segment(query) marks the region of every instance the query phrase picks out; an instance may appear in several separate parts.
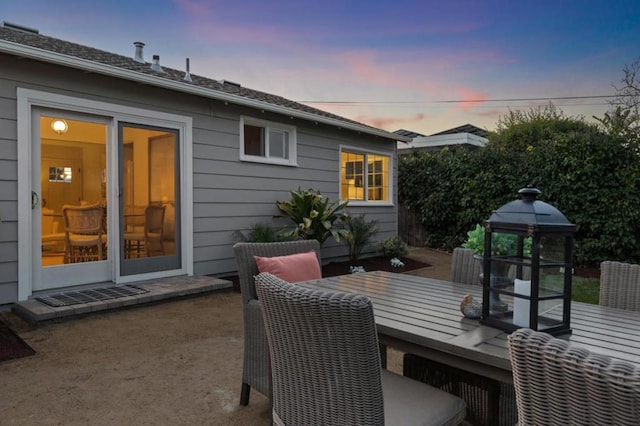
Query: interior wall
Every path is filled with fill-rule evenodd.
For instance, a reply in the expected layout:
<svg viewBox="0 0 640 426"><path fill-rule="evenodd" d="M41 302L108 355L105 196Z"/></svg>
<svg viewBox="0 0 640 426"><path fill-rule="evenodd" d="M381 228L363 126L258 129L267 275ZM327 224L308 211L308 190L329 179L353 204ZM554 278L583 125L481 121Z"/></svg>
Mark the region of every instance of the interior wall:
<svg viewBox="0 0 640 426"><path fill-rule="evenodd" d="M41 147L41 158L60 159L60 163L55 166L67 166L73 163L75 167L72 179L77 179L81 183L79 197L70 198L56 202L51 191L52 185L68 185L63 183L48 183L48 170L41 170L41 179L42 197L46 207L59 212L62 204L78 204L83 201L88 203L105 202L106 186L103 181L103 174L106 170L106 158L105 145L89 143L69 142L64 142L48 140L43 140Z"/></svg>
<svg viewBox="0 0 640 426"><path fill-rule="evenodd" d="M41 192L40 196L43 209L51 210L55 213L61 213L61 209L64 204L78 204L82 197L82 177L78 170L83 168L82 161L82 149L77 147L62 146L47 144L44 140L41 149ZM49 182L49 167L72 167L72 183Z"/></svg>

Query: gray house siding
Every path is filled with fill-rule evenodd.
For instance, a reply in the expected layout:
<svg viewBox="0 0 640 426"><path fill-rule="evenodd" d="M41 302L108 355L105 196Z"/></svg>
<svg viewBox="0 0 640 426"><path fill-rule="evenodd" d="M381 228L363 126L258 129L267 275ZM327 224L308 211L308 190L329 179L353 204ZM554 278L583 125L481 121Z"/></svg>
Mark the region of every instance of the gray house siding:
<svg viewBox="0 0 640 426"><path fill-rule="evenodd" d="M394 144L383 144L372 141L372 137L360 136L353 132L344 131L272 114L263 114L254 110L242 108L227 108L224 112L229 114L227 124L222 123L210 130L200 128L200 120L194 120L194 157L194 221L195 273L222 274L237 269L231 246L237 241L235 231L247 232L255 223L281 225L289 222L273 219L278 213L275 202L290 199L290 190L300 188L318 190L333 201L339 201L339 148L341 144L375 150L392 150ZM296 125L298 142L298 167L291 167L239 161L239 124L240 114L277 122ZM397 218L395 206L375 207L352 207L348 210L353 214L364 214L380 222L380 237L384 238L397 233ZM325 260L346 255L346 246L329 240L323 249L323 256Z"/></svg>
<svg viewBox="0 0 640 426"><path fill-rule="evenodd" d="M246 231L255 223L272 223L277 212L275 201L289 199L289 190L298 188L319 190L333 201L338 201L339 145L344 145L393 153L395 169L395 142L381 138L273 113L264 113L257 109L236 106L219 101L26 59L0 54L0 202L0 304L17 301L18 274L17 255L18 228L17 207L17 107L16 92L19 87L187 116L193 118L193 227L194 273L220 275L231 273L236 269L232 248L235 231ZM239 161L239 123L241 115L297 126L297 168ZM366 214L368 218L377 220L380 226L379 239L397 234L397 210L395 206L363 207L350 207L351 214ZM323 250L323 258L328 259L346 256L346 246L328 241ZM394 180L394 199L397 190Z"/></svg>

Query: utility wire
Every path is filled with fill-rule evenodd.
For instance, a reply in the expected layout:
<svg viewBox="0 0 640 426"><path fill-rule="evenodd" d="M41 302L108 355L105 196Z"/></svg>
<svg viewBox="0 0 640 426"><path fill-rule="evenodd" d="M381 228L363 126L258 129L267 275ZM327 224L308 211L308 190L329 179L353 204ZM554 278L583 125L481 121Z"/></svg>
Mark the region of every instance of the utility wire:
<svg viewBox="0 0 640 426"><path fill-rule="evenodd" d="M440 103L462 103L505 102L528 101L567 100L590 99L594 99L613 98L621 95L617 95L601 95L579 96L548 97L526 98L513 98L491 99L471 99L449 100L419 101L346 101L314 100L303 100L297 102L309 104L340 104L349 105L372 104L417 104Z"/></svg>
<svg viewBox="0 0 640 426"><path fill-rule="evenodd" d="M533 106L533 103L511 103L503 105L489 104L482 104L473 106L473 108L529 108ZM607 102L590 102L586 103L572 102L555 102L553 106L560 107L570 107L574 106L578 107L593 106L604 106L611 105ZM400 105L383 105L385 104L377 105L371 104L370 106L374 108L378 107L395 108L402 108L413 109L417 108L426 109L439 109L445 106L433 105L428 105L420 106L404 104ZM357 104L331 104L338 107L349 108L362 106Z"/></svg>

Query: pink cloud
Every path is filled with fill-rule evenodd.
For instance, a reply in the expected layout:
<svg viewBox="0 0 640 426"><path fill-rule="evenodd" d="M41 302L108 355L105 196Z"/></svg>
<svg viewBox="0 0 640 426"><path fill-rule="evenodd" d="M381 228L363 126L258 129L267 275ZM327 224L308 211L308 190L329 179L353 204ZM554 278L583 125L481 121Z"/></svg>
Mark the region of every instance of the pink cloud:
<svg viewBox="0 0 640 426"><path fill-rule="evenodd" d="M467 88L463 87L459 87L455 90L461 97L461 101L458 105L457 108L463 111L467 112L477 106L483 105L489 98L488 94L473 91Z"/></svg>
<svg viewBox="0 0 640 426"><path fill-rule="evenodd" d="M364 34L354 32L347 26L333 29L311 26L300 33L299 28L264 24L269 20L251 20L233 19L239 12L234 7L224 8L218 0L173 0L178 8L186 14L188 23L186 27L192 36L194 44L212 55L229 57L234 55L242 61L248 72L253 72L252 64L247 58L257 56L255 63L260 63L262 77L269 72L273 78L271 84L286 77L288 83L282 85L287 91L299 81L298 87L331 83L345 88L342 99L353 100L405 100L410 101L451 99L451 92L447 90L464 70L475 69L477 64L495 64L514 61L498 52L469 47L463 51L434 46L408 47L393 46L380 49L353 49L339 43L327 44L340 37L350 41L366 38L367 30ZM398 34L425 33L463 33L477 30L478 24L461 22L452 26L441 22L433 25L419 28L414 26L378 28L377 37L384 33L392 38ZM474 104L463 105L463 110L472 108Z"/></svg>
<svg viewBox="0 0 640 426"><path fill-rule="evenodd" d="M436 90L436 86L430 80L420 73L420 67L412 67L411 63L400 64L399 61L392 61L387 58L381 57L380 52L373 50L360 50L342 53L335 56L335 60L344 64L351 73L351 77L360 82L377 85L415 90L422 92L431 93Z"/></svg>
<svg viewBox="0 0 640 426"><path fill-rule="evenodd" d="M396 130L400 125L409 124L414 124L419 123L425 119L426 115L422 113L418 113L411 116L405 117L371 117L363 116L355 117L354 119L359 122L370 125L377 128L391 130Z"/></svg>

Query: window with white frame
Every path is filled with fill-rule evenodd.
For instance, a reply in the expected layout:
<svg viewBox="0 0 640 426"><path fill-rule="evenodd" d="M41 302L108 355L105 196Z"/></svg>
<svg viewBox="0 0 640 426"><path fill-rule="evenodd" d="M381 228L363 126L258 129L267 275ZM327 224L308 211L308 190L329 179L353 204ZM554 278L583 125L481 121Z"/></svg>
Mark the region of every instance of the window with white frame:
<svg viewBox="0 0 640 426"><path fill-rule="evenodd" d="M340 156L341 172L340 199L352 202L391 202L390 184L391 156L386 154L376 153L347 148L341 148Z"/></svg>
<svg viewBox="0 0 640 426"><path fill-rule="evenodd" d="M251 161L276 164L289 165L297 165L296 154L296 127L243 116L240 120L240 159L246 161Z"/></svg>

